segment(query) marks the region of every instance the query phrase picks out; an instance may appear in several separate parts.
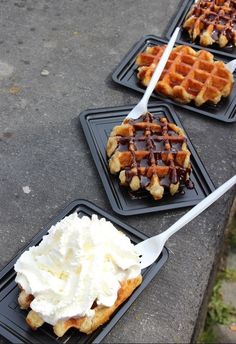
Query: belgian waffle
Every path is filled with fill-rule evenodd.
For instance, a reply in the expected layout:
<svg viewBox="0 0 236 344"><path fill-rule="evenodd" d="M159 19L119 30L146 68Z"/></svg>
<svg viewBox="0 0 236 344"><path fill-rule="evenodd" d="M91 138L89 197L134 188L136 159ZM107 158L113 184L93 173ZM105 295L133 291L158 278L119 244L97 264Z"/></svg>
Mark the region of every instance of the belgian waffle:
<svg viewBox="0 0 236 344"><path fill-rule="evenodd" d="M200 38L200 44L204 46L208 46L214 43L218 44L221 48L227 45L232 46L236 45L236 0L198 0L191 8L189 12L186 17L183 27L187 30L192 40L194 41L198 38Z"/></svg>
<svg viewBox="0 0 236 344"><path fill-rule="evenodd" d="M154 90L179 102L184 103L195 102L196 106L200 106L206 102L210 102L216 104L221 100L221 97L227 97L230 93L232 89L234 79L232 74L222 61L214 61L212 53L202 50L197 52L188 46L178 46L173 49L163 72ZM136 63L139 66L137 76L140 81L144 86L148 85L156 66L159 62L165 48L165 46L153 46L148 48L137 56Z"/></svg>
<svg viewBox="0 0 236 344"><path fill-rule="evenodd" d="M62 337L66 332L68 330L73 327L84 333L89 334L96 330L100 326L107 322L116 309L123 303L142 282L142 276L140 275L135 278L121 282L121 286L118 292L117 299L113 306L109 307L102 306L95 303L92 307L95 312L94 316L90 317L84 316L86 317L73 318L63 321L59 321L53 328L54 332L58 337ZM30 310L26 318L27 323L31 328L35 330L40 327L45 323L40 316L34 310ZM27 295L25 291L21 289L18 300L21 309L29 309L31 301L35 298L31 295Z"/></svg>
<svg viewBox="0 0 236 344"><path fill-rule="evenodd" d="M189 187L193 187L190 182L189 177L191 171L190 156L190 152L187 147L185 134L182 129L172 123L169 123L165 117L154 117L151 113L147 113L140 116L137 120L127 119L120 125L113 128L107 143L107 154L109 158L109 169L112 174L119 173L119 177L121 185L127 186L134 191L141 189L147 190L155 200L159 200L163 197L165 189L169 191L172 196L180 189L181 185L186 182Z"/></svg>

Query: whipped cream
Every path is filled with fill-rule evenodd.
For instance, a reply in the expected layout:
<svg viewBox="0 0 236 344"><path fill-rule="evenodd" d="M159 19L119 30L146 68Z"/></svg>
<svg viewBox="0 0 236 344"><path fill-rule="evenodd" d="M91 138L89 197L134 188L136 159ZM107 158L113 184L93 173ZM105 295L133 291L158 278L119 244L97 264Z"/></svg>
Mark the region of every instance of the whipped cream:
<svg viewBox="0 0 236 344"><path fill-rule="evenodd" d="M29 306L46 322L54 326L59 320L65 320L72 317L93 316L95 311L91 309L94 302L109 307L115 303L120 286L120 282L137 277L141 272L138 255L135 251L134 247L129 238L115 228L110 222L93 215L91 219L86 216L79 218L77 213L73 213L51 227L38 246L30 248L22 254L15 264L16 282L24 289L27 294L31 294L35 297Z"/></svg>

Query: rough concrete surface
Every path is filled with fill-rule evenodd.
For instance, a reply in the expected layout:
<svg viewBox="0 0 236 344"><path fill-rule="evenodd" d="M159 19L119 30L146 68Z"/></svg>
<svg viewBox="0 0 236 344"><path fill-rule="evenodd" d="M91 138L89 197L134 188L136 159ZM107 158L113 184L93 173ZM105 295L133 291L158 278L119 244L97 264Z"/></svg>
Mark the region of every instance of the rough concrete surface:
<svg viewBox="0 0 236 344"><path fill-rule="evenodd" d="M0 267L4 266L61 208L74 199L84 198L111 212L111 209L84 137L77 115L86 108L112 106L137 103L139 95L112 83L110 74L134 43L144 34L161 35L169 20L175 11L177 4L175 0L99 0L50 0L1 0L0 75L0 159ZM168 246L171 251L170 258L159 274L136 301L107 337L105 342L121 342L190 343L208 284L210 273L219 254L226 221L234 194L232 189L212 206L169 241ZM221 123L177 109L180 118L216 186L220 185L235 173L235 125ZM121 219L149 235L154 235L165 229L188 210L183 209Z"/></svg>

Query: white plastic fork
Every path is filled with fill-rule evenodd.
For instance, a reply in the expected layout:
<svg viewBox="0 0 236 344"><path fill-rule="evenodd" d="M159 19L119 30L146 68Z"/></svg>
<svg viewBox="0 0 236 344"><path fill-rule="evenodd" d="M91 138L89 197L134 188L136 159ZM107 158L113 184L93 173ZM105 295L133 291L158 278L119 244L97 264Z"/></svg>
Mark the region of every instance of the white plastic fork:
<svg viewBox="0 0 236 344"><path fill-rule="evenodd" d="M214 191L208 196L194 207L176 222L170 227L165 231L160 234L147 239L141 242L135 246L135 251L139 254L141 263L141 269L145 268L152 264L160 255L166 242L170 237L202 212L213 203L227 191L236 183L236 174L234 176Z"/></svg>
<svg viewBox="0 0 236 344"><path fill-rule="evenodd" d="M233 60L226 64L227 68L229 69L231 73L235 73L234 72L236 68L236 59Z"/></svg>
<svg viewBox="0 0 236 344"><path fill-rule="evenodd" d="M143 96L139 102L130 112L127 116L127 120L129 118L136 119L148 111L147 109L147 105L150 97L157 83L168 60L170 54L177 38L180 29L181 28L177 27L174 32L162 56L155 70L147 88Z"/></svg>

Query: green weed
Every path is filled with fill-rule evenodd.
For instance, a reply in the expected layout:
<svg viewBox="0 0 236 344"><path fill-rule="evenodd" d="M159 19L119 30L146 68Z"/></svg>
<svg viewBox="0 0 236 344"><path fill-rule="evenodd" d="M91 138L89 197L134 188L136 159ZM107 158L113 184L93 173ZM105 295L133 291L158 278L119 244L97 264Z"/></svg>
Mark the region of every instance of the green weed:
<svg viewBox="0 0 236 344"><path fill-rule="evenodd" d="M214 330L215 325L220 324L225 325L229 325L236 322L236 309L230 305L224 303L221 291L222 283L223 281L227 281L236 282L236 269L223 269L218 272L216 280L210 302L208 306L208 310L204 330L200 336L198 342L204 344L214 344L218 342L217 337ZM228 245L232 250L236 249L236 217L235 215L230 228L228 238Z"/></svg>
<svg viewBox="0 0 236 344"><path fill-rule="evenodd" d="M198 343L199 343L206 344L204 343L210 344L214 344L218 342L218 339L215 333L214 332L212 325L211 327L206 328L202 333L199 339Z"/></svg>
<svg viewBox="0 0 236 344"><path fill-rule="evenodd" d="M204 344L208 344L217 343L217 338L214 332L214 326L217 324L228 325L236 321L236 309L230 305L225 304L221 293L222 281L225 280L235 281L236 275L236 271L227 269L219 272L217 278L213 291L211 299L208 308L207 316L204 330L201 335L199 341Z"/></svg>
<svg viewBox="0 0 236 344"><path fill-rule="evenodd" d="M236 282L236 269L226 269L224 270L219 272L219 276L221 280L229 281L234 282Z"/></svg>
<svg viewBox="0 0 236 344"><path fill-rule="evenodd" d="M221 290L222 280L218 280L213 289L213 292L211 300L208 306L208 324L219 324L228 325L231 323L236 321L236 309L230 305L225 304L222 297Z"/></svg>

